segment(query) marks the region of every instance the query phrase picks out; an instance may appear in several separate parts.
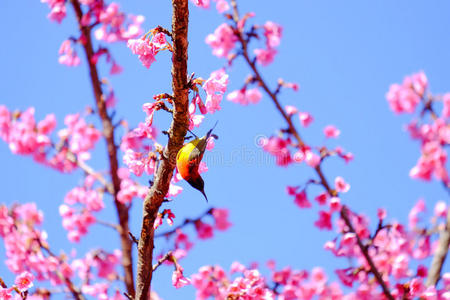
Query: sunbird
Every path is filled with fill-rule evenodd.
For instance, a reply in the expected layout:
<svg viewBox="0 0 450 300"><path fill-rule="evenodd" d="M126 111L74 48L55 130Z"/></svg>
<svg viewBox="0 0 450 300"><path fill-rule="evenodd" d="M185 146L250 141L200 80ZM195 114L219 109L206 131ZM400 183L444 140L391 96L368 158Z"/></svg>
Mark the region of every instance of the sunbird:
<svg viewBox="0 0 450 300"><path fill-rule="evenodd" d="M204 191L204 182L198 171L199 165L203 157L206 148L208 140L211 136L218 140L218 136L211 133L217 124L217 121L213 128L210 129L204 137L198 138L195 134L191 132L195 137L195 139L184 145L178 152L176 160L176 164L178 171L182 178L186 180L192 187L200 191L204 196L207 202L208 199Z"/></svg>

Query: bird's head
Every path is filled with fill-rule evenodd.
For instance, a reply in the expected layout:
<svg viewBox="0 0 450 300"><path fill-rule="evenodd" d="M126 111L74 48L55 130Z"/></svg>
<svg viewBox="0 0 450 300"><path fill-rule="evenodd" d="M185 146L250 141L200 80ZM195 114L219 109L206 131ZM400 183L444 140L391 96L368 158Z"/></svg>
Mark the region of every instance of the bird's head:
<svg viewBox="0 0 450 300"><path fill-rule="evenodd" d="M208 202L208 199L204 191L204 182L201 176L199 174L198 176L190 178L191 179L187 180L190 185L201 192L204 196L207 202Z"/></svg>

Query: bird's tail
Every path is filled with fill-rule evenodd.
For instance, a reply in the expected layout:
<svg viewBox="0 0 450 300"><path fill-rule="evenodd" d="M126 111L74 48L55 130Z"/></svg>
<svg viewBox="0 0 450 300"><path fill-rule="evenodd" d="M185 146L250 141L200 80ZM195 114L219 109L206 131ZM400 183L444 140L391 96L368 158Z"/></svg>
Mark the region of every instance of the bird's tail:
<svg viewBox="0 0 450 300"><path fill-rule="evenodd" d="M216 121L215 125L207 132L206 136L206 140L208 140L209 137L212 136L217 139L218 139L217 135L213 135L212 133L218 123L218 121Z"/></svg>

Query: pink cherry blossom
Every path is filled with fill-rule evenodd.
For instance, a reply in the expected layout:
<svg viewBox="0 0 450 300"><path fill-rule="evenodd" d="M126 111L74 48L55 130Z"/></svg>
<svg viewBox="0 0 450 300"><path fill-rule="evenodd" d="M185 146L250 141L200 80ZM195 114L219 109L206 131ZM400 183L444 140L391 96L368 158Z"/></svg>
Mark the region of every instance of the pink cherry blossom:
<svg viewBox="0 0 450 300"><path fill-rule="evenodd" d="M120 65L115 62L114 61L110 69L110 74L112 75L116 75L122 73L123 69Z"/></svg>
<svg viewBox="0 0 450 300"><path fill-rule="evenodd" d="M319 211L319 219L313 224L320 229L332 230L331 218L331 214L329 212L325 211Z"/></svg>
<svg viewBox="0 0 450 300"><path fill-rule="evenodd" d="M235 46L237 39L236 35L234 33L232 28L227 24L223 23L215 30L213 34L209 34L206 38L205 42L213 48L213 54L219 57L226 57L229 53Z"/></svg>
<svg viewBox="0 0 450 300"><path fill-rule="evenodd" d="M283 82L282 86L288 88L292 89L297 92L298 90L299 92L300 86L298 83L287 82Z"/></svg>
<svg viewBox="0 0 450 300"><path fill-rule="evenodd" d="M225 0L217 0L216 3L216 8L219 13L224 13L224 12L229 10L230 8L230 7L229 3Z"/></svg>
<svg viewBox="0 0 450 300"><path fill-rule="evenodd" d="M286 188L286 192L288 195L295 196L299 187L287 186Z"/></svg>
<svg viewBox="0 0 450 300"><path fill-rule="evenodd" d="M11 298L13 297L12 294L13 288L6 288L0 287L0 299L5 300L13 299Z"/></svg>
<svg viewBox="0 0 450 300"><path fill-rule="evenodd" d="M172 275L172 283L176 288L180 288L182 287L190 284L190 282L189 278L184 277L183 273L183 269L180 267L175 270Z"/></svg>
<svg viewBox="0 0 450 300"><path fill-rule="evenodd" d="M295 114L298 113L298 109L294 106L288 105L286 107L285 105L285 110L288 115L290 116Z"/></svg>
<svg viewBox="0 0 450 300"><path fill-rule="evenodd" d="M386 218L387 214L386 210L382 208L379 208L377 211L377 216L379 220L384 220Z"/></svg>
<svg viewBox="0 0 450 300"><path fill-rule="evenodd" d="M417 94L422 97L423 96L425 91L428 86L428 80L424 72L423 71L419 71L421 72L411 75L411 83L412 87Z"/></svg>
<svg viewBox="0 0 450 300"><path fill-rule="evenodd" d="M166 197L170 198L174 197L178 195L182 192L183 188L174 184L171 183L169 186L169 190L166 196Z"/></svg>
<svg viewBox="0 0 450 300"><path fill-rule="evenodd" d="M296 194L295 197L295 201L294 199L295 204L299 206L301 208L307 208L311 207L311 204L307 198L307 196L305 190L300 191L302 192Z"/></svg>
<svg viewBox="0 0 450 300"><path fill-rule="evenodd" d="M182 229L177 229L176 231L175 242L175 246L177 249L182 248L186 249L184 250L189 250L192 248L193 244L193 243L189 241L189 237L180 230Z"/></svg>
<svg viewBox="0 0 450 300"><path fill-rule="evenodd" d="M15 282L16 287L21 291L23 291L27 290L33 286L34 277L30 272L26 271L25 271L20 274L20 275L16 277Z"/></svg>
<svg viewBox="0 0 450 300"><path fill-rule="evenodd" d="M210 4L210 0L191 0L191 2L193 2L196 6L201 7L206 9L209 8Z"/></svg>
<svg viewBox="0 0 450 300"><path fill-rule="evenodd" d="M434 211L435 216L440 217L441 217L445 218L447 214L447 204L443 201L438 201L435 206Z"/></svg>
<svg viewBox="0 0 450 300"><path fill-rule="evenodd" d="M282 33L283 29L282 26L271 21L267 21L264 25L264 35L266 38L266 44L268 48L273 48L279 46Z"/></svg>
<svg viewBox="0 0 450 300"><path fill-rule="evenodd" d="M276 161L277 165L283 166L287 166L289 164L293 161L288 147L289 143L288 141L278 137L272 137L268 139L264 139L263 143L262 141L263 149L276 157Z"/></svg>
<svg viewBox="0 0 450 300"><path fill-rule="evenodd" d="M338 212L340 211L342 206L339 197L333 197L331 198L330 199L330 212Z"/></svg>
<svg viewBox="0 0 450 300"><path fill-rule="evenodd" d="M254 88L250 89L246 89L236 90L228 94L227 97L228 100L233 102L242 104L243 105L254 104L258 103L261 99L262 95L258 88Z"/></svg>
<svg viewBox="0 0 450 300"><path fill-rule="evenodd" d="M409 216L409 228L411 229L415 229L419 220L419 214L425 211L426 209L425 203L423 199L419 199L415 205L410 211Z"/></svg>
<svg viewBox="0 0 450 300"><path fill-rule="evenodd" d="M419 104L420 100L423 95L428 83L425 75L422 71L421 73L414 74L409 77L405 77L404 81L402 85L396 84L391 85L386 97L392 110L396 113L410 113L414 112L415 108Z"/></svg>
<svg viewBox="0 0 450 300"><path fill-rule="evenodd" d="M351 186L347 183L345 181L342 177L339 176L335 178L335 188L337 192L341 193L345 193L349 191L350 187Z"/></svg>
<svg viewBox="0 0 450 300"><path fill-rule="evenodd" d="M212 215L214 218L215 224L215 228L223 231L228 229L232 224L228 221L228 217L229 213L227 209L222 209L216 208L212 210Z"/></svg>
<svg viewBox="0 0 450 300"><path fill-rule="evenodd" d="M144 171L148 174L153 174L156 166L156 163L154 157L146 153L140 152L135 151L131 149L127 149L123 157L123 161L127 166L131 172L137 176L141 176Z"/></svg>
<svg viewBox="0 0 450 300"><path fill-rule="evenodd" d="M256 49L255 48L254 53L256 56L256 61L260 64L264 66L267 66L272 63L277 52L276 50L272 48L267 48L269 49Z"/></svg>
<svg viewBox="0 0 450 300"><path fill-rule="evenodd" d="M197 232L198 237L201 239L208 239L213 237L213 227L210 225L201 221L202 220L199 220L195 222L195 228Z"/></svg>
<svg viewBox="0 0 450 300"><path fill-rule="evenodd" d="M78 66L80 63L80 59L77 54L75 50L72 47L72 41L70 40L65 40L61 45L61 46L59 50L60 57L59 58L59 63L62 64L69 66Z"/></svg>
<svg viewBox="0 0 450 300"><path fill-rule="evenodd" d="M224 69L220 69L211 73L210 77L205 82L202 87L205 91L207 95L205 103L206 108L209 113L213 113L216 111L221 109L220 104L227 87L228 83L228 74L225 73Z"/></svg>
<svg viewBox="0 0 450 300"><path fill-rule="evenodd" d="M90 156L88 152L89 150L93 149L99 139L100 139L101 135L100 131L90 124L86 123L85 119L81 118L79 114L73 115L67 115L63 123L68 127L57 132L61 139L68 139L69 150L76 155L78 159L83 161L89 159Z"/></svg>
<svg viewBox="0 0 450 300"><path fill-rule="evenodd" d="M302 126L307 127L312 123L313 119L312 115L306 112L299 112L299 118L302 125Z"/></svg>
<svg viewBox="0 0 450 300"><path fill-rule="evenodd" d="M258 88L254 88L250 89L247 89L245 93L245 98L248 99L248 102L254 104L258 103L261 100L262 96L262 95Z"/></svg>
<svg viewBox="0 0 450 300"><path fill-rule="evenodd" d="M46 3L48 4L51 11L48 15L49 19L58 23L61 23L63 19L64 19L66 15L66 11L65 2L64 0L41 0L41 2Z"/></svg>
<svg viewBox="0 0 450 300"><path fill-rule="evenodd" d="M333 125L329 125L324 128L324 133L327 138L337 138L340 134L340 130L338 129Z"/></svg>
<svg viewBox="0 0 450 300"><path fill-rule="evenodd" d="M330 197L328 193L326 192L324 192L315 197L315 199L319 204L320 205L324 205L326 204L329 197Z"/></svg>
<svg viewBox="0 0 450 300"><path fill-rule="evenodd" d="M110 43L124 41L131 39L136 38L142 34L141 24L144 22L144 17L140 15L136 16L129 14L128 16L119 10L119 4L113 2L108 5L104 5L100 9L95 11L96 20L102 25L93 32L96 39L105 41Z"/></svg>
<svg viewBox="0 0 450 300"><path fill-rule="evenodd" d="M127 43L127 46L131 49L132 53L138 55L139 60L141 61L144 66L148 69L155 60L156 62L155 55L157 54L155 46L147 40L145 39L129 39Z"/></svg>
<svg viewBox="0 0 450 300"><path fill-rule="evenodd" d="M305 160L306 162L309 166L314 168L318 166L319 165L321 160L319 155L310 150L306 150L308 151L305 151Z"/></svg>

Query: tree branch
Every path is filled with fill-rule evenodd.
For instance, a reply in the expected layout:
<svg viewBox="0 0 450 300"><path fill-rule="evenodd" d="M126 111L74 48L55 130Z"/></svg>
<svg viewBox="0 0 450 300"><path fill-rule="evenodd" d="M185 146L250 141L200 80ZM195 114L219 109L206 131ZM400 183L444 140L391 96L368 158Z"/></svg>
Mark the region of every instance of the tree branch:
<svg viewBox="0 0 450 300"><path fill-rule="evenodd" d="M295 127L292 121L280 104L276 94L270 90L267 84L263 79L255 64L255 60L251 59L248 52L247 41L243 35L242 29L238 29L239 15L236 0L231 0L231 5L233 9L233 19L235 23L235 32L242 47L241 53L250 68L253 72L253 75L259 84L271 99L280 113L287 123L290 133L294 136L297 141L299 148L302 148L305 144L298 131ZM356 236L359 242L358 245L370 266L371 272L373 274L383 290L384 295L389 299L394 299L378 271L374 263L353 227L347 216L346 224ZM314 168L321 181L320 183L331 196L338 196L337 190L332 189L321 169L321 164ZM344 205L341 210L341 216L346 216L346 208Z"/></svg>
<svg viewBox="0 0 450 300"><path fill-rule="evenodd" d="M110 173L112 181L114 202L121 229L119 232L120 236L122 252L122 265L125 275L125 283L128 294L134 296L135 292L134 287L132 255L132 243L128 237L129 227L129 220L128 207L118 201L117 195L120 189L120 179L117 173L118 169L117 148L115 144L114 129L111 118L108 114L99 76L96 65L93 61L94 52L92 43L91 32L91 27L82 25L82 20L83 14L79 0L70 0L75 12L80 30L84 38L83 47L86 55L86 59L88 64L91 82L95 99L98 114L101 120L103 133L107 146L107 150L110 167Z"/></svg>
<svg viewBox="0 0 450 300"><path fill-rule="evenodd" d="M143 214L143 222L138 247L138 255L137 288L136 299L143 300L147 299L151 287L154 240L154 230L153 226L159 209L168 191L170 182L176 163L176 155L183 145L189 122L188 117L188 102L187 63L188 55L187 57L188 42L187 38L189 13L188 8L188 0L172 0L173 11L172 20L172 33L173 43L172 66L172 87L174 99L173 119L169 131L169 138L167 146L165 148L152 185L144 201Z"/></svg>
<svg viewBox="0 0 450 300"><path fill-rule="evenodd" d="M104 187L109 194L114 195L114 190L113 186L109 183L107 181L101 174L97 172L91 167L83 161L77 159L77 158L73 153L69 152L68 151L67 156L67 157L71 162L75 163L79 167L87 174L94 176Z"/></svg>
<svg viewBox="0 0 450 300"><path fill-rule="evenodd" d="M182 228L189 224L194 224L201 219L206 216L212 214L214 208L210 208L198 217L195 219L185 219L184 222L170 230L165 232L163 232L156 234L155 235L156 238L162 237L166 237L171 235L175 233L177 230Z"/></svg>
<svg viewBox="0 0 450 300"><path fill-rule="evenodd" d="M86 300L84 296L81 292L74 284L70 279L70 278L64 276L58 268L56 271L55 271L57 275L66 285L68 289L72 295L74 299L79 300ZM45 250L50 256L55 258L59 262L61 262L61 259L53 253L47 244L42 243L41 239L40 239L39 235L36 234L36 240L40 247L40 248Z"/></svg>
<svg viewBox="0 0 450 300"><path fill-rule="evenodd" d="M442 268L446 258L450 244L450 208L448 208L447 213L446 225L445 228L440 235L439 241L431 263L431 265L428 271L428 275L426 283L426 286L435 286L439 280L441 275Z"/></svg>
<svg viewBox="0 0 450 300"><path fill-rule="evenodd" d="M153 272L162 264L167 260L173 260L172 253L173 255L172 251L169 251L155 263L152 267L152 272Z"/></svg>
<svg viewBox="0 0 450 300"><path fill-rule="evenodd" d="M356 238L358 246L363 254L370 267L370 270L382 288L383 292L388 299L394 300L394 297L390 293L389 289L386 284L382 277L381 273L379 272L369 254L368 249L363 243L361 239L353 226L348 214L348 209L344 204L340 212L342 218L345 222L350 232L355 233Z"/></svg>

